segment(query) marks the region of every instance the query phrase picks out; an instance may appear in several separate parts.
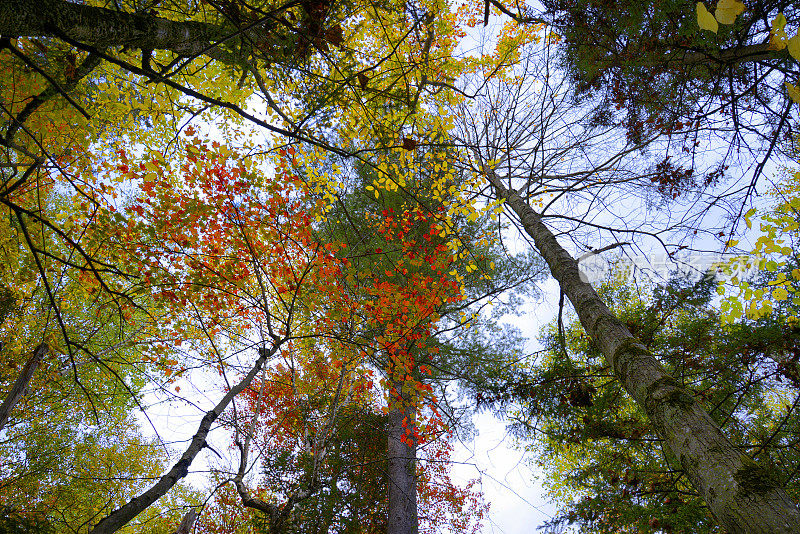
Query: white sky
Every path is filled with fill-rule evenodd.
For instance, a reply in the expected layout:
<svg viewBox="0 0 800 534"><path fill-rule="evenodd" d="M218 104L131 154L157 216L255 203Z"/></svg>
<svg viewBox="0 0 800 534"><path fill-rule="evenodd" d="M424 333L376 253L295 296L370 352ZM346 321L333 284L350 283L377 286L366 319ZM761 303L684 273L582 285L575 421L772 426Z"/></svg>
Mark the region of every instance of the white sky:
<svg viewBox="0 0 800 534"><path fill-rule="evenodd" d="M455 483L462 483L480 476L485 501L491 504L488 517L484 521L483 532L487 534L529 534L556 513L556 507L547 500L546 491L536 480L537 473L531 468L530 461L533 457L514 446L514 439L506 433L505 424L489 413L484 412L472 418L478 434L472 443L457 444L453 456L452 478ZM542 293L539 299L526 305L522 314L511 321L528 339L528 353L541 349L536 340L541 327L555 318L557 314L559 292L556 281L551 278L538 285Z"/></svg>

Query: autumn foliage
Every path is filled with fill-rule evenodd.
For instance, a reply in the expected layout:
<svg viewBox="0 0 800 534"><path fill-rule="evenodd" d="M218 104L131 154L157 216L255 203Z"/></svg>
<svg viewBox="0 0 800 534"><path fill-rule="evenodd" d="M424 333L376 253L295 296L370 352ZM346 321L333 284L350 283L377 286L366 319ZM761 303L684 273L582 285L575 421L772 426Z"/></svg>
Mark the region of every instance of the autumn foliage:
<svg viewBox="0 0 800 534"><path fill-rule="evenodd" d="M347 244L326 238L313 214L324 213L324 201L297 175L294 149L289 148L270 161L275 171L265 171L216 143L189 136L181 167L156 156L136 158L120 150L117 171L132 188L123 216L109 215L107 227L101 228L135 281L127 291L146 295L157 311L161 341L145 349L142 360L160 370L168 383L176 382L199 357L220 374L236 373L241 363L221 346L281 342L279 357L247 391L231 429L241 442L245 432L252 432L263 470L251 492L262 499L280 503L302 486L310 489L314 496L298 504L290 519L297 528L307 528L314 507L332 525L342 520L337 500L347 495L352 520L384 524L382 505L385 501L386 415L388 404L402 398L420 413L414 424L406 424L402 441L421 446L420 494L431 530L444 522L461 525L478 523L483 507L476 493L453 486L447 475L447 430L437 410L438 401L429 382L430 362L439 349L430 342L445 307L464 300L453 255L447 245L442 207L429 213L417 206L368 211L364 224L374 239L370 245L371 269L355 268ZM221 493L210 515L215 516L229 505ZM235 532L226 527L209 519L217 532Z"/></svg>

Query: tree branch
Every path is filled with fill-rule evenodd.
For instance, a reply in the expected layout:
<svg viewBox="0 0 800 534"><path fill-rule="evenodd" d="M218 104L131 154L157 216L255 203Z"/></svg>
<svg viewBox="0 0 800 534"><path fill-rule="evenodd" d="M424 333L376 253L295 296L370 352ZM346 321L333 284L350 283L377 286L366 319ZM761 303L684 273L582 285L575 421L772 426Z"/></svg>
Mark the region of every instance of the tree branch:
<svg viewBox="0 0 800 534"><path fill-rule="evenodd" d="M207 412L202 419L198 429L181 458L167 473L162 476L156 484L118 509L113 511L90 530L89 534L111 534L124 526L166 493L181 479L185 477L192 462L206 443L206 438L210 430L211 426L237 395L247 388L269 358L273 356L288 338L284 337L273 345L269 350L259 350L259 357L248 374L238 383L228 391L213 409Z"/></svg>

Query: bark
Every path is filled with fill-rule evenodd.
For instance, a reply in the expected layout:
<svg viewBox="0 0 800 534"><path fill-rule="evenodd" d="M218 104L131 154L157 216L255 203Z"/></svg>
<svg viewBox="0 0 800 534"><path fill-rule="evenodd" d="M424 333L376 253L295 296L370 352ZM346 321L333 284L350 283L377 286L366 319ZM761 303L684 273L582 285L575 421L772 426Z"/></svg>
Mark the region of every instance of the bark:
<svg viewBox="0 0 800 534"><path fill-rule="evenodd" d="M208 23L196 21L174 21L148 14L132 13L74 3L63 0L2 0L0 4L0 35L7 38L28 37L48 37L63 38L92 45L99 48L122 46L146 50L168 50L180 55L192 57L203 55L230 62L233 56L218 47L238 33L244 34L254 42L267 42L274 36L260 24L240 29L230 25Z"/></svg>
<svg viewBox="0 0 800 534"><path fill-rule="evenodd" d="M198 429L179 461L149 489L131 500L120 508L113 511L90 530L88 534L110 534L120 529L164 495L181 479L187 475L189 467L197 455L206 445L206 438L210 430L211 426L237 395L247 388L263 366L265 362L273 356L282 345L282 341L278 341L271 349L259 349L259 357L248 374L238 383L227 392L214 408L206 413L202 419Z"/></svg>
<svg viewBox="0 0 800 534"><path fill-rule="evenodd" d="M780 51L771 47L769 43L763 43L728 48L713 52L705 52L678 50L666 53L657 59L649 58L634 58L627 60L627 64L646 67L677 66L689 67L699 65L714 66L731 66L743 63L771 60L784 60L790 57L787 50ZM610 64L604 64L602 68L608 68Z"/></svg>
<svg viewBox="0 0 800 534"><path fill-rule="evenodd" d="M583 326L600 348L608 364L627 392L646 413L655 431L663 440L668 450L680 463L685 474L702 496L718 522L731 534L800 533L800 512L773 474L757 464L730 441L692 395L677 382L602 301L591 285L581 280L577 262L559 243L534 210L513 190L506 188L493 170L484 165L484 172L495 191L518 216L525 232L534 240L535 246L548 265L552 274L573 305Z"/></svg>
<svg viewBox="0 0 800 534"><path fill-rule="evenodd" d="M11 411L24 394L30 381L39 365L49 350L48 345L43 343L38 346L23 368L13 386L0 407L0 431L5 425L9 417Z"/></svg>
<svg viewBox="0 0 800 534"><path fill-rule="evenodd" d="M405 420L408 429L413 429L415 420L415 408L412 403L404 402L400 399L392 399L390 394L390 404L388 416L388 513L387 534L417 534L418 528L416 478L416 441L411 445L405 440L401 440L402 436L406 434L406 428L402 425ZM396 382L395 387L400 391L401 383Z"/></svg>
<svg viewBox="0 0 800 534"><path fill-rule="evenodd" d="M197 513L196 509L192 508L185 514L178 528L174 534L190 534L193 526L197 518Z"/></svg>

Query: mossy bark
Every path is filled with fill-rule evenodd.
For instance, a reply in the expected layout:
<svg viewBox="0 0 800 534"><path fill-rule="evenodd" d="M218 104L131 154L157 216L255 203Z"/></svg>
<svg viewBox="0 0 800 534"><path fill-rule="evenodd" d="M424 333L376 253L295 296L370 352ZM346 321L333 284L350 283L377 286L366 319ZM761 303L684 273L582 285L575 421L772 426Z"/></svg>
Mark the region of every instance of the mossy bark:
<svg viewBox="0 0 800 534"><path fill-rule="evenodd" d="M190 57L203 55L227 62L232 62L234 58L229 49L244 35L253 42L269 41L273 36L261 23L238 28L231 24L213 24L196 21L175 21L149 14L133 13L57 0L3 0L0 4L0 35L11 38L22 37L53 37L87 44L98 48L126 46L132 48L148 50L168 50L180 55Z"/></svg>

